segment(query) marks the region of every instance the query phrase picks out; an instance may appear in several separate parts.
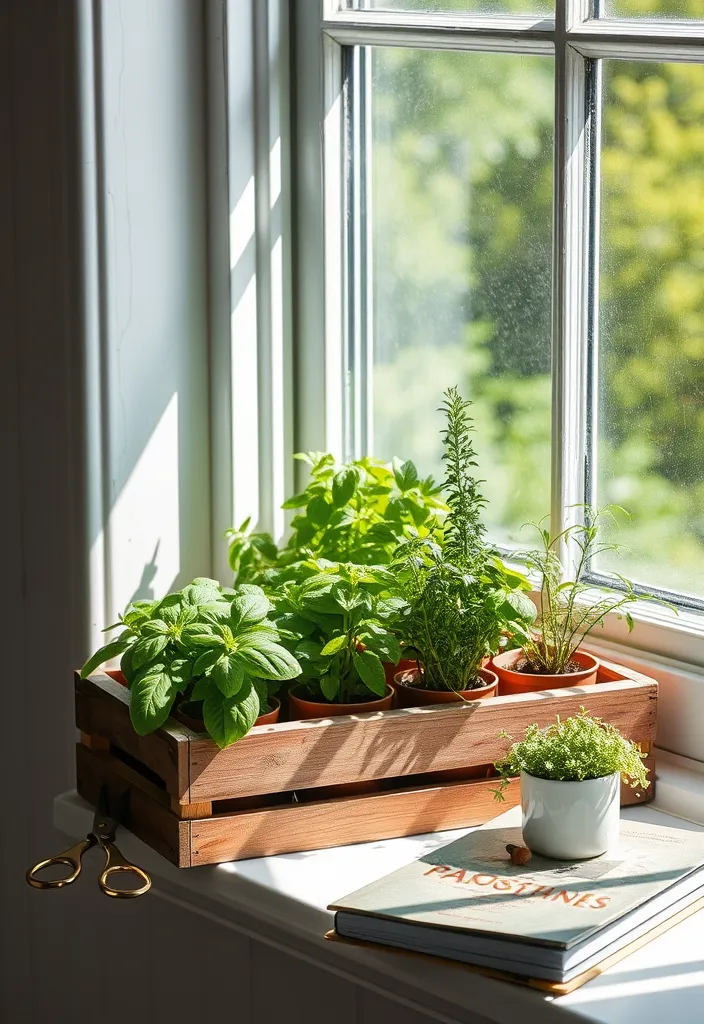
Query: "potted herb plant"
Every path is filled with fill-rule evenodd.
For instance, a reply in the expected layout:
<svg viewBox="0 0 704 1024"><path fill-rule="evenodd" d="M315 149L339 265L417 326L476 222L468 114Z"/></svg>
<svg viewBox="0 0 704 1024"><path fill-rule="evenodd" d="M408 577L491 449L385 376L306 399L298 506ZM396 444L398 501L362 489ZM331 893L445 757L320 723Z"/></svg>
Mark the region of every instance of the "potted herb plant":
<svg viewBox="0 0 704 1024"><path fill-rule="evenodd" d="M569 860L596 857L617 846L619 836L621 778L633 787L647 788L649 782L639 746L625 739L616 727L592 716L582 707L576 716L554 723L543 729L534 724L527 728L523 740L513 743L504 759L497 762L494 767L503 780L494 794L501 800L509 778L520 776L524 841L531 851L551 858Z"/></svg>
<svg viewBox="0 0 704 1024"><path fill-rule="evenodd" d="M421 479L413 462L396 458L389 464L367 457L340 465L331 453L307 452L293 456L309 465L310 477L304 490L286 500L282 507L296 512L291 524L291 534L286 546L278 550L270 535L250 531L248 519L240 528L227 531L230 562L237 582L263 582L301 561L316 557L336 562L388 566L398 545L409 537L432 535L440 526L445 510L439 487L431 477Z"/></svg>
<svg viewBox="0 0 704 1024"><path fill-rule="evenodd" d="M489 655L497 651L502 632L518 621L524 629L535 615L534 605L519 588L529 586L524 577L508 572L486 542L481 513L485 503L473 474L476 457L470 434L474 427L468 410L471 403L463 400L455 387L448 390L442 407L447 423L443 438L448 510L443 529L442 547L431 538L411 540L398 549L395 567L400 591L408 599L408 609L398 628L407 650L415 652L417 667L397 675L399 702L404 706L482 699L495 695L498 681L492 670L483 667Z"/></svg>
<svg viewBox="0 0 704 1024"><path fill-rule="evenodd" d="M389 619L397 613L403 602L385 595L393 581L390 572L382 567L317 561L300 564L297 580L283 583L275 599L278 626L302 667L302 680L289 689L290 714L294 718L305 719L390 709L394 690L387 684L382 661L398 662L401 653L399 642L389 627Z"/></svg>
<svg viewBox="0 0 704 1024"><path fill-rule="evenodd" d="M628 607L639 599L630 581L619 576L618 581L623 590L598 591L582 578L597 556L614 546L600 541L599 533L603 518L612 516L612 505L597 510L585 506L585 522L570 526L554 537L539 523L529 524L537 528L541 541L541 548L526 555L528 567L540 577L540 612L535 624L516 623L512 638L522 645L493 657L492 666L499 679L499 693L514 694L578 685L585 686L596 683L599 662L596 657L580 649L580 645L596 626L602 626L607 615L616 613L625 617L630 632L634 626ZM567 580L558 553L564 544L578 553L574 578Z"/></svg>
<svg viewBox="0 0 704 1024"><path fill-rule="evenodd" d="M201 707L205 730L222 748L247 734L264 710L269 711L267 680L290 680L300 674L300 665L280 640L278 630L269 617L273 606L258 586L246 585L231 589L222 588L214 579L198 578L182 590L159 601L131 604L115 626L124 626L119 636L90 657L80 672L84 678L105 662L121 655L120 668L131 692L130 717L136 732L143 736L158 729L168 718L177 701L183 701L185 714L195 715Z"/></svg>

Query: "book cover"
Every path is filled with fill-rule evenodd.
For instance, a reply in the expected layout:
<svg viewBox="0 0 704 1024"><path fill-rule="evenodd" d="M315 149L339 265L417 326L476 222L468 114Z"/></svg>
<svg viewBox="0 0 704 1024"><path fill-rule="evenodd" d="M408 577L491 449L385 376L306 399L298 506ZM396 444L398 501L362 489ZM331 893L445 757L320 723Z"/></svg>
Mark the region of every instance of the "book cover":
<svg viewBox="0 0 704 1024"><path fill-rule="evenodd" d="M565 863L534 855L526 866L512 866L505 849L508 843L522 844L521 829L484 826L330 905L330 910L351 912L389 920L421 924L452 931L485 935L564 950L583 942L638 907L673 888L673 894L683 888L677 884L704 865L704 833L622 821L620 849L592 860Z"/></svg>

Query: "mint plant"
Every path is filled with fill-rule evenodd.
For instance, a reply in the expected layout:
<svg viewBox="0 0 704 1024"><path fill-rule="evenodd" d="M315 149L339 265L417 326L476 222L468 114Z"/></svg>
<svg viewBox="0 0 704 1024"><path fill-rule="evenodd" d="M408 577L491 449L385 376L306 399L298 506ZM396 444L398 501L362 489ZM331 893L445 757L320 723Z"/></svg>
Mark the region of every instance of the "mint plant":
<svg viewBox="0 0 704 1024"><path fill-rule="evenodd" d="M525 576L507 569L486 541L481 515L485 502L474 475L477 459L471 437L473 423L468 411L471 403L462 399L455 387L446 392L441 410L446 416L446 428L443 433L444 458L447 474L445 485L449 509L444 525L444 545L440 546L433 538L416 538L398 548L394 565L400 590L408 599L408 610L399 627L399 633L408 651L415 653L421 675L420 685L437 690L462 691L483 685L478 673L483 658L497 652L502 633L512 633L520 626L522 633L535 616L535 607L524 592L530 586Z"/></svg>
<svg viewBox="0 0 704 1024"><path fill-rule="evenodd" d="M338 703L351 703L385 696L387 688L382 660L397 663L401 655L400 645L390 626L405 605L401 599L387 596L394 580L388 570L379 566L365 566L318 561L301 564L297 571L297 579L283 583L275 599L277 624L299 663L310 699Z"/></svg>
<svg viewBox="0 0 704 1024"><path fill-rule="evenodd" d="M300 674L300 665L279 639L277 628L269 617L272 606L260 587L247 585L232 589L221 588L216 581L199 577L182 590L159 601L131 603L113 628L123 625L121 634L90 657L81 670L83 679L107 660L121 656L120 666L131 692L130 717L136 732L143 736L163 726L179 694L187 701L201 701L206 731L223 748L248 733L267 701L267 680L289 680Z"/></svg>
<svg viewBox="0 0 704 1024"><path fill-rule="evenodd" d="M523 772L538 778L559 781L582 781L600 778L617 773L633 788L648 788L648 772L643 763L644 755L637 744L625 739L616 727L590 715L583 706L577 715L563 720L556 716L556 722L542 729L535 723L525 729L524 739L512 744L506 756L494 764L501 778L498 789L493 791L497 800L504 800L503 792L510 778L518 776ZM502 736L510 740L511 736L503 731Z"/></svg>
<svg viewBox="0 0 704 1024"><path fill-rule="evenodd" d="M294 456L310 466L310 478L305 490L284 501L283 508L297 510L291 524L291 535L285 547L278 552L269 534L250 532L248 519L238 530L228 530L230 564L237 582L266 580L268 570L284 568L308 558L323 558L331 561L370 565L389 564L398 545L413 536L433 536L439 530L446 507L440 496L440 489L431 476L421 480L413 462L394 459L390 465L369 457L340 465L330 453L308 452Z"/></svg>

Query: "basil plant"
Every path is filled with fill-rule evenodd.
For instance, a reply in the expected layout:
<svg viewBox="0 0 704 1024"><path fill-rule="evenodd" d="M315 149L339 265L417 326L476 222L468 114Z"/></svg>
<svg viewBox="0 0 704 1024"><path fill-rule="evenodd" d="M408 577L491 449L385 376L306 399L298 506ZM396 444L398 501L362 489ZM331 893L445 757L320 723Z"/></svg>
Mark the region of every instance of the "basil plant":
<svg viewBox="0 0 704 1024"><path fill-rule="evenodd" d="M340 563L353 563L372 566L389 564L398 545L412 537L427 537L439 532L446 508L433 477L421 479L413 462L395 459L389 464L367 457L340 465L331 453L309 452L294 456L309 465L310 475L306 489L284 501L283 509L295 510L288 543L279 551L269 534L250 532L250 521L246 520L239 528L227 531L230 564L237 582L271 582L279 579L288 566L314 557Z"/></svg>
<svg viewBox="0 0 704 1024"><path fill-rule="evenodd" d="M281 642L279 632L270 617L273 607L259 586L249 585L223 589L216 580L198 578L185 588L158 601L138 601L130 604L112 629L123 626L121 634L95 653L81 669L83 678L110 659L121 656L120 666L131 692L130 717L136 732L143 736L164 725L177 699L201 702L206 731L222 749L248 733L261 713L266 710L269 681L291 680L301 673L299 662Z"/></svg>
<svg viewBox="0 0 704 1024"><path fill-rule="evenodd" d="M388 692L383 662L397 663L401 655L401 649L392 627L405 603L401 598L388 596L394 579L384 567L334 563L318 560L300 564L296 571L296 579L281 584L274 599L276 607L276 621L301 666L306 698L331 703L358 703L383 697Z"/></svg>

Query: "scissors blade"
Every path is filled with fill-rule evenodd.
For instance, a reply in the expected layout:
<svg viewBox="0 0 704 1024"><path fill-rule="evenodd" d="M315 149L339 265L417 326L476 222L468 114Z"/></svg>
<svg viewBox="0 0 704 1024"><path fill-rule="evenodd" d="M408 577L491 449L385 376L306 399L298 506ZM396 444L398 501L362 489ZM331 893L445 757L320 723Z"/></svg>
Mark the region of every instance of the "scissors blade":
<svg viewBox="0 0 704 1024"><path fill-rule="evenodd" d="M118 819L112 815L107 787L104 784L101 788L94 817L92 830L89 835L95 838L100 845L104 845L114 840L116 831L119 823Z"/></svg>

